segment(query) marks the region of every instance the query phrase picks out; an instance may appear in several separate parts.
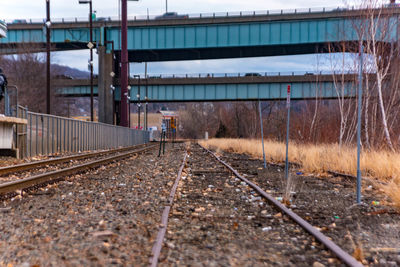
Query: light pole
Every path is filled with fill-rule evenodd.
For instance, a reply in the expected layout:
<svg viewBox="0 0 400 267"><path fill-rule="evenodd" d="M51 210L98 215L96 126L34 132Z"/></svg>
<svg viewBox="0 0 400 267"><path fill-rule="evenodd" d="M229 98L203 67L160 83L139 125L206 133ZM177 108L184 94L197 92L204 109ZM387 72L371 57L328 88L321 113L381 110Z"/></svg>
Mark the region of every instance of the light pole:
<svg viewBox="0 0 400 267"><path fill-rule="evenodd" d="M144 119L145 123L144 128L146 132L148 128L148 83L147 66L147 62L145 62L145 77L146 81L145 94L145 117Z"/></svg>
<svg viewBox="0 0 400 267"><path fill-rule="evenodd" d="M89 22L90 40L88 44L88 48L90 49L90 59L89 63L90 69L90 111L91 121L94 121L94 109L93 90L93 46L94 48L93 39L93 29L92 18L93 14L92 9L92 0L79 0L79 4L89 4Z"/></svg>
<svg viewBox="0 0 400 267"><path fill-rule="evenodd" d="M50 96L51 98L50 89L51 91L50 84L50 69L51 65L50 60L50 28L51 24L50 19L50 0L46 0L46 21L45 25L46 29L46 113L49 114L51 113L51 109Z"/></svg>

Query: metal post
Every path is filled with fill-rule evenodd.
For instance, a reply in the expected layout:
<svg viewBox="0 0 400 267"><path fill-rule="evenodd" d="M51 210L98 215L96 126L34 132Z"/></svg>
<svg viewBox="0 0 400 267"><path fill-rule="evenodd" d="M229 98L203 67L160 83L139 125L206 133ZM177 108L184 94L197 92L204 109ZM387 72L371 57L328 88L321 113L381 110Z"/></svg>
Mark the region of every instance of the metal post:
<svg viewBox="0 0 400 267"><path fill-rule="evenodd" d="M41 134L42 132L41 139L41 154L44 155L44 141L45 143L44 138L44 122L43 115L40 115L41 123Z"/></svg>
<svg viewBox="0 0 400 267"><path fill-rule="evenodd" d="M357 203L360 204L361 202L361 182L362 184L361 177L360 161L361 145L361 119L362 93L363 71L363 45L361 41L360 40L359 60L360 64L359 69L359 78L358 99L358 112L357 133Z"/></svg>
<svg viewBox="0 0 400 267"><path fill-rule="evenodd" d="M66 119L63 119L63 133L62 137L63 143L63 147L62 152L65 152L66 150L66 138L67 140L66 135Z"/></svg>
<svg viewBox="0 0 400 267"><path fill-rule="evenodd" d="M140 75L138 78L138 96L137 94L138 102L138 130L140 130L140 116L141 110L140 95L141 94L140 87Z"/></svg>
<svg viewBox="0 0 400 267"><path fill-rule="evenodd" d="M260 123L261 132L262 148L263 156L264 166L264 170L266 167L266 159L264 145L263 127L262 113L261 104L260 100L259 99L258 102L259 111Z"/></svg>
<svg viewBox="0 0 400 267"><path fill-rule="evenodd" d="M92 1L89 2L90 15L89 19L90 27L90 44L91 42L90 49L90 107L91 117L91 121L94 121L94 109L93 82L93 35L92 12Z"/></svg>
<svg viewBox="0 0 400 267"><path fill-rule="evenodd" d="M129 113L128 121L129 129L132 125L131 124L131 104L130 97L128 97L128 115Z"/></svg>
<svg viewBox="0 0 400 267"><path fill-rule="evenodd" d="M164 131L162 129L160 137L160 144L158 157L162 156L161 155L162 148L163 138Z"/></svg>
<svg viewBox="0 0 400 267"><path fill-rule="evenodd" d="M32 128L32 115L33 114L29 113L29 157L32 157L32 131L33 133Z"/></svg>
<svg viewBox="0 0 400 267"><path fill-rule="evenodd" d="M128 126L128 109L127 105L128 101L127 97L128 75L128 62L127 39L127 0L122 0L122 5L121 10L122 8L121 38L121 116L121 126L126 127Z"/></svg>
<svg viewBox="0 0 400 267"><path fill-rule="evenodd" d="M168 0L166 0L166 14L168 11Z"/></svg>
<svg viewBox="0 0 400 267"><path fill-rule="evenodd" d="M292 86L288 85L287 90L287 120L286 139L286 151L285 170L285 178L288 179L289 175L289 167L288 154L289 140L290 122L290 103L291 91L291 87Z"/></svg>
<svg viewBox="0 0 400 267"><path fill-rule="evenodd" d="M147 132L148 126L148 100L147 102L148 98L148 84L147 67L147 62L145 62L145 76L146 80L145 95L145 102L146 100L145 107L145 114L144 118L145 124L144 130L146 130Z"/></svg>
<svg viewBox="0 0 400 267"><path fill-rule="evenodd" d="M35 137L35 144L36 142L35 146L36 144L35 151L35 156L38 155L39 147L38 134L39 130L38 121L38 117L39 116L35 115L35 121L36 125L34 126L36 126L35 130L36 128Z"/></svg>
<svg viewBox="0 0 400 267"><path fill-rule="evenodd" d="M57 132L56 136L57 140L56 151L57 153L60 152L60 119L58 118L56 118L56 122L57 126L56 125Z"/></svg>
<svg viewBox="0 0 400 267"><path fill-rule="evenodd" d="M50 91L50 74L51 76L50 70L51 66L50 51L50 25L51 27L50 18L50 0L46 0L46 11L47 15L46 22L46 110L47 114L51 114L51 105L50 101L51 96Z"/></svg>
<svg viewBox="0 0 400 267"><path fill-rule="evenodd" d="M47 127L46 131L47 139L46 154L50 154L50 128L49 123L50 125L50 118L51 117L47 116L47 125L46 129Z"/></svg>
<svg viewBox="0 0 400 267"><path fill-rule="evenodd" d="M52 140L52 144L51 146L52 154L56 153L55 152L55 140L54 136L55 132L54 119L54 117L51 117L51 122L52 134L51 136Z"/></svg>

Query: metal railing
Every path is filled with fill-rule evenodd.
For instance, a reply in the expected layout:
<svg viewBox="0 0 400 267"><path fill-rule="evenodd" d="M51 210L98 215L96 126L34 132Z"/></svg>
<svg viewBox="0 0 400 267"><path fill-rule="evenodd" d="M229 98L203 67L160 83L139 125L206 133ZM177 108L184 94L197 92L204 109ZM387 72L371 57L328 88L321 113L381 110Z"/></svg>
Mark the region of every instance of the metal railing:
<svg viewBox="0 0 400 267"><path fill-rule="evenodd" d="M17 114L18 117L27 119L27 125L18 126L17 133L17 146L19 149L21 157L32 157L38 155L48 155L67 152L76 153L86 151L130 146L142 144L149 142L149 133L146 131L131 129L123 127L94 122L90 122L50 115L31 112L24 108L19 106Z"/></svg>
<svg viewBox="0 0 400 267"><path fill-rule="evenodd" d="M200 73L178 74L148 74L147 77L150 78L164 79L173 78L207 78L236 77L246 77L253 76L251 77L260 76L266 77L283 76L300 76L305 75L303 76L314 75L325 75L348 74L355 74L358 72L355 70L347 70L345 71L298 71L276 72L248 72L226 73ZM144 74L137 74L135 78L139 76L142 79L146 78ZM129 77L132 79L133 77Z"/></svg>
<svg viewBox="0 0 400 267"><path fill-rule="evenodd" d="M336 6L334 7L318 7L308 8L286 9L269 10L251 11L241 11L219 12L200 13L186 14L181 14L175 19L189 19L210 18L247 17L271 15L305 14L320 13L341 12L355 10L362 10L363 8L354 6L348 7L342 7ZM16 20L4 20L10 24L42 24L47 20L43 19L20 19ZM59 23L88 22L88 17L83 17L79 18L75 17L76 18L52 18L52 23ZM138 21L143 21L150 20L163 19L161 15L138 15L134 16L129 16L127 20ZM95 21L118 21L121 19L117 16L110 16L106 17L97 17ZM390 7L388 5L382 5L382 8ZM400 8L397 4L396 6L390 6L391 7Z"/></svg>

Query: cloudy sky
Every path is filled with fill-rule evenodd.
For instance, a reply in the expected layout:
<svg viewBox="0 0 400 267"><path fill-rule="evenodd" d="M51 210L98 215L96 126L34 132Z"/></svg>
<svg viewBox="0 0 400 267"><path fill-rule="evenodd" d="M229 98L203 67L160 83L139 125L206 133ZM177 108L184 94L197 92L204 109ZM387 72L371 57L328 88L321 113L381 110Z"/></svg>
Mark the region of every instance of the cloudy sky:
<svg viewBox="0 0 400 267"><path fill-rule="evenodd" d="M215 73L256 72L316 71L321 68L322 55L304 55L300 56L270 57L221 60L188 61L149 63L149 73L157 74L162 73L174 74L211 72ZM255 11L285 9L295 9L344 6L344 0L323 1L319 0L240 0L168 0L168 10L187 14L242 11ZM45 17L45 0L0 0L0 18L9 21L15 19L39 19ZM77 0L51 0L51 18L82 18L87 17L88 5L79 5ZM150 14L151 15L158 15L165 12L166 0L141 0L137 2L128 2L129 8L128 12L129 16ZM70 52L55 53L53 61L59 64L75 67L81 70L87 70L87 60L85 56L89 57L89 51L74 51ZM97 13L97 17L119 17L119 0L93 0L93 8ZM143 73L143 64L135 64L130 68L136 73Z"/></svg>

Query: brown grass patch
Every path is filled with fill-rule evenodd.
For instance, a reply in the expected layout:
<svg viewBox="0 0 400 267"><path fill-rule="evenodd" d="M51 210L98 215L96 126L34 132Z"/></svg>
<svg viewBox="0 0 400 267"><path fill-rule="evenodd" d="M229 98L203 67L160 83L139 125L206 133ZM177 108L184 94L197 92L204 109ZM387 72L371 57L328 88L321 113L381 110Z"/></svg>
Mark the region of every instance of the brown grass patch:
<svg viewBox="0 0 400 267"><path fill-rule="evenodd" d="M326 145L319 145L290 143L289 150L289 161L299 164L304 172L315 174L322 174L328 171L333 171L356 176L356 147L340 147L336 144ZM396 207L400 208L400 153L382 150L380 151L364 151L361 156L361 161L362 173L364 177L375 178L388 184L380 186L388 197L390 197ZM208 148L212 147L236 153L244 153L249 155L254 158L262 159L262 153L261 140L237 139L211 139L198 142ZM284 162L285 158L285 144L280 142L266 140L264 146L267 161L271 162L280 163Z"/></svg>

